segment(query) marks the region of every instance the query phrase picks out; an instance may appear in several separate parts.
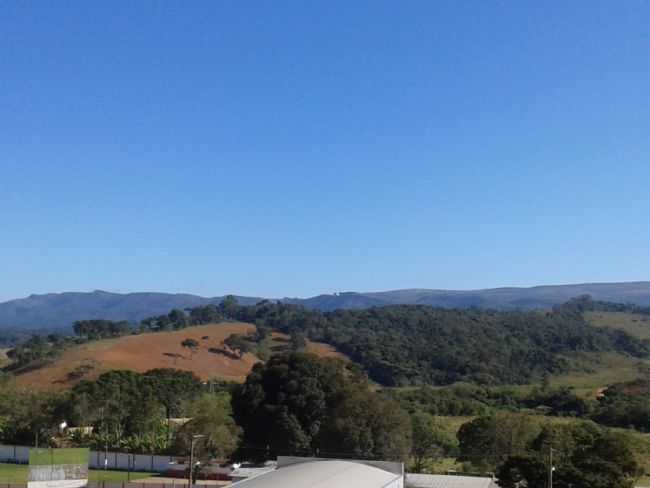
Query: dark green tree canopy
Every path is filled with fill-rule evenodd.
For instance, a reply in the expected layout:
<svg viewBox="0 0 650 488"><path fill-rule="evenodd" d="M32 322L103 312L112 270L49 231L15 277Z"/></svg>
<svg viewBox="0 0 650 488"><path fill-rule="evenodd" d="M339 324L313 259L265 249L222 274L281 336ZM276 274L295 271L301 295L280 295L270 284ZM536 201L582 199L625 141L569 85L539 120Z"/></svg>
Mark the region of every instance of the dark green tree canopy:
<svg viewBox="0 0 650 488"><path fill-rule="evenodd" d="M232 401L235 420L244 430L244 448L248 456L272 457L279 454L295 454L312 455L326 451L334 454L361 457L386 457L397 460L408 451L410 432L408 419L395 403L385 400L369 390L366 380L340 360L318 358L303 352L272 357L266 364L256 364L244 384L235 390Z"/></svg>
<svg viewBox="0 0 650 488"><path fill-rule="evenodd" d="M370 378L386 386L433 384L451 384L463 381L486 385L528 383L544 375L569 371L570 365L564 356L574 352L618 351L638 357L647 357L648 345L622 331L593 327L585 320L579 307L567 305L551 312L533 311L452 310L413 305L391 306L361 310L339 310L332 312L309 310L297 305L264 301L252 306L239 306L234 297L226 297L219 310L227 318L261 325L291 335L293 350L302 350L307 339L331 344L363 366Z"/></svg>
<svg viewBox="0 0 650 488"><path fill-rule="evenodd" d="M194 399L202 392L202 384L200 379L192 372L168 368L160 368L151 370L145 373L143 378L144 386L150 389L159 402L165 407L168 418L180 415L180 408L183 402Z"/></svg>
<svg viewBox="0 0 650 488"><path fill-rule="evenodd" d="M83 380L72 389L71 411L68 417L69 421L77 425L94 425L98 432L104 432L118 438L127 436L151 429L150 427L164 419L181 414L180 407L183 401L194 399L200 394L202 386L200 380L190 372L168 369L156 369L142 374L124 370L115 370L103 374L93 381Z"/></svg>
<svg viewBox="0 0 650 488"><path fill-rule="evenodd" d="M524 484L530 488L546 488L549 470L550 453L553 449L553 486L557 488L631 488L640 472L630 441L625 434L610 431L588 421L561 426L545 426L536 438L530 444L528 452L511 455L498 467L496 474L502 488L515 488Z"/></svg>
<svg viewBox="0 0 650 488"><path fill-rule="evenodd" d="M73 327L74 333L80 336L94 339L98 339L108 337L116 337L130 333L131 331L130 325L128 321L115 321L99 319L93 320L82 320L74 322Z"/></svg>

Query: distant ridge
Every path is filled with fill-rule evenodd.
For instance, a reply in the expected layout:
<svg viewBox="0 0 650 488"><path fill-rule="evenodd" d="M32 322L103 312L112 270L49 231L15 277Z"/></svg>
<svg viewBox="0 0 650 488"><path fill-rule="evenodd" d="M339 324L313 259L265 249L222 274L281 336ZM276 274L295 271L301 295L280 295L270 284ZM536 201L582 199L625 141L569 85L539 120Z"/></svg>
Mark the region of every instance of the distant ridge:
<svg viewBox="0 0 650 488"><path fill-rule="evenodd" d="M522 287L509 287L475 290L408 289L366 293L350 292L315 296L310 298L282 298L282 302L300 304L308 308L329 311L339 309L356 309L398 304L418 304L449 308L492 308L501 310L532 309L547 309L581 295L591 295L594 299L622 303L631 303L643 306L650 306L650 281L643 282L599 283ZM75 320L95 318L136 322L147 316L163 314L174 308L180 309L221 302L223 297L203 297L195 295L148 292L139 292L122 294L98 290L91 292L70 292L36 295L0 303L0 328L25 329L59 329L69 327ZM254 304L263 298L238 296L241 304Z"/></svg>
<svg viewBox="0 0 650 488"><path fill-rule="evenodd" d="M47 328L58 329L70 327L75 320L99 318L114 320L127 320L131 322L137 322L146 317L166 313L175 308L181 309L222 302L223 297L207 298L189 294L178 294L151 292L138 292L122 294L98 290L91 292L69 292L34 295L21 299L11 300L0 304L0 328L27 329L42 329ZM253 304L262 299L250 297L238 297L241 304Z"/></svg>

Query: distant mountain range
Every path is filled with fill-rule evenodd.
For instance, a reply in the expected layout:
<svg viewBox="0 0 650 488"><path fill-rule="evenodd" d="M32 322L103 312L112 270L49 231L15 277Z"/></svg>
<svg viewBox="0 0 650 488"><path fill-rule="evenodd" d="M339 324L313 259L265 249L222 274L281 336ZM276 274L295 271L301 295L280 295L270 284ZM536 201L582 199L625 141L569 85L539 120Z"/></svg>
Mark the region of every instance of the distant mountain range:
<svg viewBox="0 0 650 488"><path fill-rule="evenodd" d="M464 290L409 289L366 293L348 292L304 298L285 298L280 300L289 303L300 304L308 308L328 311L338 309L355 309L398 304L418 304L449 308L491 308L503 310L520 309L547 309L565 302L572 298L587 294L598 300L650 306L650 282L627 282L545 286L524 288L512 287L477 290ZM180 309L221 302L223 297L202 297L197 295L144 292L121 294L102 291L88 292L70 292L36 295L0 303L0 329L59 329L69 327L75 320L97 318L136 322L148 316L163 314L174 308ZM237 296L241 304L254 304L263 298Z"/></svg>

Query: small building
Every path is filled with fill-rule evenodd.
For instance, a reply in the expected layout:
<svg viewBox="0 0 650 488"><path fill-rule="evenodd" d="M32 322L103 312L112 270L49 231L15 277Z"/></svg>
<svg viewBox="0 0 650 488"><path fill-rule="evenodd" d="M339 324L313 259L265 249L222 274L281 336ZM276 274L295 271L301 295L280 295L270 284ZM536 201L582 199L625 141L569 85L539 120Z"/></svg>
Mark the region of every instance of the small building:
<svg viewBox="0 0 650 488"><path fill-rule="evenodd" d="M489 477L450 475L418 474L406 474L406 487L409 488L499 488L493 478Z"/></svg>

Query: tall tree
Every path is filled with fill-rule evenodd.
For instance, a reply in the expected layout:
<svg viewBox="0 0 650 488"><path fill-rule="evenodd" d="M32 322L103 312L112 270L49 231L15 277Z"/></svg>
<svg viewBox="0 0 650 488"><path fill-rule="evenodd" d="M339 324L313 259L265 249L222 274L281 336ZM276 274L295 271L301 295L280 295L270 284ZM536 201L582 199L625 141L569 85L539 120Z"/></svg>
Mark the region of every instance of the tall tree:
<svg viewBox="0 0 650 488"><path fill-rule="evenodd" d="M197 340L190 338L186 338L181 342L181 346L185 348L189 349L191 358L196 353L199 347L199 343Z"/></svg>
<svg viewBox="0 0 650 488"><path fill-rule="evenodd" d="M521 486L532 488L545 488L548 481L550 453L553 449L553 487L558 488L631 488L640 472L629 438L624 434L609 431L587 422L556 427L546 427L532 443L529 453L510 456L498 467L496 474L502 488L515 488Z"/></svg>
<svg viewBox="0 0 650 488"><path fill-rule="evenodd" d="M240 308L237 298L233 295L227 295L220 304L220 308L224 316L229 319L236 319Z"/></svg>
<svg viewBox="0 0 650 488"><path fill-rule="evenodd" d="M201 380L195 375L192 372L166 368L152 369L144 374L144 385L151 390L154 397L164 406L167 428L168 438L171 434L170 423L171 418L180 414L182 403L195 398L199 395L202 389Z"/></svg>
<svg viewBox="0 0 650 488"><path fill-rule="evenodd" d="M206 435L205 439L198 445L198 454L205 453L220 459L228 459L237 448L241 434L241 428L234 423L229 393L222 392L217 394L205 394L185 404L186 413L192 419L179 430L177 437L177 452L189 452L192 436L197 434Z"/></svg>
<svg viewBox="0 0 650 488"><path fill-rule="evenodd" d="M184 311L177 309L173 309L169 314L169 320L172 325L173 329L182 329L187 327L190 323L190 319Z"/></svg>
<svg viewBox="0 0 650 488"><path fill-rule="evenodd" d="M327 452L359 457L379 457L389 459L401 459L409 452L410 428L408 418L395 403L384 399L370 389L366 380L340 360L322 359L302 352L273 357L265 364L257 363L245 383L234 391L232 403L235 419L244 431L244 445L253 448L247 455L263 457L281 454L295 454L310 455Z"/></svg>
<svg viewBox="0 0 650 488"><path fill-rule="evenodd" d="M460 460L469 462L481 468L492 469L510 456L522 455L527 451L528 445L539 433L539 426L527 415L499 412L488 416L479 417L461 426L457 435L459 442Z"/></svg>
<svg viewBox="0 0 650 488"><path fill-rule="evenodd" d="M244 443L258 450L269 447L273 453L285 454L289 452L311 453L312 439L318 434L331 402L339 391L344 380L343 365L332 361L325 361L303 354L294 354L272 357L267 364L256 364L243 385L235 390L233 396L233 410L236 421L244 430Z"/></svg>
<svg viewBox="0 0 650 488"><path fill-rule="evenodd" d="M342 456L366 459L377 459L407 461L411 447L411 427L408 415L392 400L379 395L365 386L357 384L348 384L345 388L341 397L328 416L320 433L317 444L320 450L328 456Z"/></svg>
<svg viewBox="0 0 650 488"><path fill-rule="evenodd" d="M143 376L132 371L122 370L114 370L101 375L94 381L82 381L73 388L74 401L82 405L90 405L91 409L86 415L91 414L86 420L90 420L96 431L111 437L114 442L118 443L127 436L149 432L158 429L164 418L164 407L149 387L145 384Z"/></svg>
<svg viewBox="0 0 650 488"><path fill-rule="evenodd" d="M442 424L436 417L424 412L416 412L411 416L412 432L412 439L411 456L413 460L413 470L417 473L421 472L425 464L426 459L434 462L442 457L454 447L454 440Z"/></svg>

